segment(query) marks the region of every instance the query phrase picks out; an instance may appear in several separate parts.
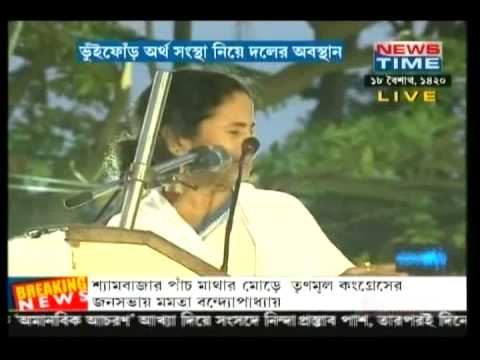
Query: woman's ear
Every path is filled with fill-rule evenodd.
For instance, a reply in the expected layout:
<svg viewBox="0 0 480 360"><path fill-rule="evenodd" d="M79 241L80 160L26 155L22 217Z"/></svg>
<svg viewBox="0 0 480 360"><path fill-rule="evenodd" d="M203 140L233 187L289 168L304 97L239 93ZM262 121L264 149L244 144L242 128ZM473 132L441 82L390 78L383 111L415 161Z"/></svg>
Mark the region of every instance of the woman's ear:
<svg viewBox="0 0 480 360"><path fill-rule="evenodd" d="M161 131L161 136L162 136L169 151L175 156L180 156L190 151L192 147L192 143L190 139L182 137L178 135L168 127L164 127Z"/></svg>

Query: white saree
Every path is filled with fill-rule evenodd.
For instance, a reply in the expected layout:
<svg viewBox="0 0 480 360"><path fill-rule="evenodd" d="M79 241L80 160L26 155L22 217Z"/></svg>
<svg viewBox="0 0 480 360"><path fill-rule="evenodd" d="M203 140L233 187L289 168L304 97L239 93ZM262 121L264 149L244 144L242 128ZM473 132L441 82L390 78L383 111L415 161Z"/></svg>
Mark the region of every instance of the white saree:
<svg viewBox="0 0 480 360"><path fill-rule="evenodd" d="M310 213L298 199L286 193L258 189L247 183L243 183L240 190L230 242L229 261L229 276L336 276L354 266L328 238ZM146 246L140 245L98 243L83 243L78 247L70 247L63 232L59 231L36 239L21 237L10 240L8 248L8 266L9 276L68 276L79 275L102 276L197 276L193 272ZM220 268L223 258L227 211L199 234L178 214L176 210L157 190L153 190L141 201L134 229L151 231L216 267ZM108 226L117 226L121 215L116 215L109 221Z"/></svg>

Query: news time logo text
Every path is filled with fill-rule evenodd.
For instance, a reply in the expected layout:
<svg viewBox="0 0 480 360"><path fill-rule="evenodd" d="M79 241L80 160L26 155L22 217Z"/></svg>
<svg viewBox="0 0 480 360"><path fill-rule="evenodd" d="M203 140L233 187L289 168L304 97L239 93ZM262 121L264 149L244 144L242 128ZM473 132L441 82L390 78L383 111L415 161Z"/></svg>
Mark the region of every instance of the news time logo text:
<svg viewBox="0 0 480 360"><path fill-rule="evenodd" d="M389 41L385 42L376 42L373 47L373 62L372 66L374 74L365 75L365 86L387 88L377 91L377 102L390 103L406 102L411 103L417 102L434 103L438 102L438 93L436 88L447 87L451 85L451 76L442 73L444 63L442 42L438 41Z"/></svg>

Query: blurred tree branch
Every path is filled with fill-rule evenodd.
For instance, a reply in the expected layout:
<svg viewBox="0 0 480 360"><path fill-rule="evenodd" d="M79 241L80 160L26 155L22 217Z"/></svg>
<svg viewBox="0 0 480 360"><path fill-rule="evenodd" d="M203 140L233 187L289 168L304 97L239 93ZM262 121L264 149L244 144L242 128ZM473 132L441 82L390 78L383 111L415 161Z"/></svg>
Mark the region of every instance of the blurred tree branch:
<svg viewBox="0 0 480 360"><path fill-rule="evenodd" d="M305 97L310 97L319 101L311 116L313 122L323 121L336 122L341 122L343 118L343 114L345 106L346 94L349 82L349 77L344 70L323 75L321 80L321 84L306 90L302 95ZM310 26L313 28L315 39L320 40L324 34L340 33L344 43L345 51L354 52L359 33L365 26L369 25L368 21L355 23L349 22L309 22ZM338 26L328 26L334 24ZM311 94L306 96L306 92Z"/></svg>
<svg viewBox="0 0 480 360"><path fill-rule="evenodd" d="M10 62L14 53L16 45L22 29L23 25L23 21L15 21L14 24L12 33L9 39L8 52L8 61Z"/></svg>
<svg viewBox="0 0 480 360"><path fill-rule="evenodd" d="M190 21L175 21L174 24L174 40L191 40L192 36L192 22ZM183 63L174 63L174 68L177 69L182 67L186 65Z"/></svg>
<svg viewBox="0 0 480 360"><path fill-rule="evenodd" d="M344 39L353 35L356 35L374 22L370 21L307 21L308 25L314 30L315 38L319 40L324 39L331 40Z"/></svg>
<svg viewBox="0 0 480 360"><path fill-rule="evenodd" d="M334 86L339 92L339 97L343 99L341 81L337 78L346 70L366 66L371 63L371 49L361 50L355 48L355 40L360 32L374 22L368 21L307 21L308 25L312 28L316 40L326 39L331 40L343 40L345 43L344 54L345 62L342 64L294 64L289 66L277 73L269 76L265 76L260 81L259 79L262 103L259 105L259 109L264 109L276 104L284 100L293 94L299 93L312 85L315 80L321 77L327 77L327 84L323 87L323 92L328 91ZM335 75L335 79L328 80L328 75ZM336 110L338 113L338 106Z"/></svg>
<svg viewBox="0 0 480 360"><path fill-rule="evenodd" d="M360 50L345 55L345 62L341 64L294 64L287 67L279 72L259 80L262 102L258 109L264 109L276 104L284 100L293 94L298 93L312 85L316 79L324 75L349 69L369 65L371 62L372 53L370 49Z"/></svg>
<svg viewBox="0 0 480 360"><path fill-rule="evenodd" d="M149 40L154 40L154 21L145 21L145 31L146 35ZM151 80L153 81L155 73L157 69L155 62L148 62L148 67L150 75Z"/></svg>

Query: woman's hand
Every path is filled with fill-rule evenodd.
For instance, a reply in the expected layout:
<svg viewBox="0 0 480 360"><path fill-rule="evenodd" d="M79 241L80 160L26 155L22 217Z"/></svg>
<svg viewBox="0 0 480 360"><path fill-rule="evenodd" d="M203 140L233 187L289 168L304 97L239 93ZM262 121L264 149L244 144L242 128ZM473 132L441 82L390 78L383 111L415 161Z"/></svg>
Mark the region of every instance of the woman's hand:
<svg viewBox="0 0 480 360"><path fill-rule="evenodd" d="M396 269L395 264L391 264L371 265L367 263L362 266L350 268L340 275L343 276L408 276L408 273L402 272L397 272Z"/></svg>

